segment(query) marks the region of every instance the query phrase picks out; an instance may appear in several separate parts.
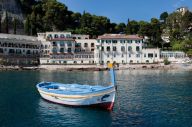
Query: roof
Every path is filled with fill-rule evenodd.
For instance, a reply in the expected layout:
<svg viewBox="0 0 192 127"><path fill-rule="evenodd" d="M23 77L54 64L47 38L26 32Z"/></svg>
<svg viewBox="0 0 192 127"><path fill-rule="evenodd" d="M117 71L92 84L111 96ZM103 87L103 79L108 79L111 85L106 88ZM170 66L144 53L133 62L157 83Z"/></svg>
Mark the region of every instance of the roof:
<svg viewBox="0 0 192 127"><path fill-rule="evenodd" d="M132 35L118 34L105 34L101 36L98 36L98 39L125 39L138 40L142 39L144 38L137 36L139 35Z"/></svg>

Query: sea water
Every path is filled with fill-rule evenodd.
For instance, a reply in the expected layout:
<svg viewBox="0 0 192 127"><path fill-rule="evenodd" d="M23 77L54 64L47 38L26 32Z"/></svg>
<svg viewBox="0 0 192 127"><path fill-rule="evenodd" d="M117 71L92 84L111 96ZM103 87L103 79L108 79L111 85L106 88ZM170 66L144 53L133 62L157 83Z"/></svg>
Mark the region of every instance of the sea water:
<svg viewBox="0 0 192 127"><path fill-rule="evenodd" d="M192 71L170 70L169 71L163 70L120 70L116 71L117 87L117 94L113 111L108 111L92 108L79 108L67 107L60 105L51 103L46 101L41 98L36 88L36 83L43 81L51 81L65 83L75 83L95 85L102 85L106 86L109 85L110 80L108 72L84 72L78 71L74 72L42 71L0 71L0 127L132 127L130 126L139 127L192 127Z"/></svg>

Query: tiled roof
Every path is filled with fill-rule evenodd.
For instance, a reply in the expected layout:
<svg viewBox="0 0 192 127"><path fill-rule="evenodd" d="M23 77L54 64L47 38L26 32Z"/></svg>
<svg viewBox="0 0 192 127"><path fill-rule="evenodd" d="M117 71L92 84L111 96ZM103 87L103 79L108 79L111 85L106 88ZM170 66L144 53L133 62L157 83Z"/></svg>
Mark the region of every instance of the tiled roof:
<svg viewBox="0 0 192 127"><path fill-rule="evenodd" d="M101 36L98 36L98 39L128 39L137 40L142 39L144 38L137 36L139 35L132 35L118 34L105 34Z"/></svg>

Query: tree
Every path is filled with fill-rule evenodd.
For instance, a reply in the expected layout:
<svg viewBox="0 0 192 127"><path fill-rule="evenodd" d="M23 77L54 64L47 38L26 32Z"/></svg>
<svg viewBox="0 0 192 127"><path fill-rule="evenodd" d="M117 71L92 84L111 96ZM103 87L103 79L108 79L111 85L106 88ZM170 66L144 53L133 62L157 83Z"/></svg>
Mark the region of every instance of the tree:
<svg viewBox="0 0 192 127"><path fill-rule="evenodd" d="M30 22L30 16L27 16L26 20L25 21L24 26L25 34L30 35L31 31L30 32L31 27Z"/></svg>
<svg viewBox="0 0 192 127"><path fill-rule="evenodd" d="M44 12L45 10L45 15L43 17L43 22L45 26L46 30L58 31L59 30L65 30L68 23L69 23L70 15L68 10L67 9L67 8L64 4L60 3L55 0L46 0L48 1L42 4L44 5L42 5Z"/></svg>
<svg viewBox="0 0 192 127"><path fill-rule="evenodd" d="M137 24L139 24L139 29L138 34L142 36L146 36L150 37L151 35L151 28L152 30L150 23L143 21L141 21Z"/></svg>
<svg viewBox="0 0 192 127"><path fill-rule="evenodd" d="M14 28L14 34L16 34L17 28L17 19L15 17L13 22Z"/></svg>
<svg viewBox="0 0 192 127"><path fill-rule="evenodd" d="M5 33L9 33L9 25L8 14L6 10L5 15L6 13L5 18Z"/></svg>
<svg viewBox="0 0 192 127"><path fill-rule="evenodd" d="M160 41L161 43L161 34L162 32L160 28L161 28L160 25L161 25L158 19L154 18L152 18L151 21L151 42L152 42L154 46L158 47L162 47Z"/></svg>
<svg viewBox="0 0 192 127"><path fill-rule="evenodd" d="M163 20L164 24L166 21L167 16L168 18L168 13L167 12L163 12L160 16L160 20Z"/></svg>
<svg viewBox="0 0 192 127"><path fill-rule="evenodd" d="M126 26L125 23L120 23L116 25L115 29L117 33L125 33Z"/></svg>
<svg viewBox="0 0 192 127"><path fill-rule="evenodd" d="M126 29L126 33L129 34L137 34L139 30L139 26L138 22L134 20L130 21L129 20L128 18L128 23Z"/></svg>
<svg viewBox="0 0 192 127"><path fill-rule="evenodd" d="M2 27L1 23L2 19L0 14L0 34L1 32L1 28L2 30L1 25Z"/></svg>

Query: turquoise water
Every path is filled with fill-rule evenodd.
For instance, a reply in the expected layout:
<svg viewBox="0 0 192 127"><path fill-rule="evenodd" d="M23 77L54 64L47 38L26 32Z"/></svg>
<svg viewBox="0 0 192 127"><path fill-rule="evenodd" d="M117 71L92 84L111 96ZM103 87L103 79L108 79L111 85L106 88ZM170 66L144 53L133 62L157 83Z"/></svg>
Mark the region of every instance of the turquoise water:
<svg viewBox="0 0 192 127"><path fill-rule="evenodd" d="M111 127L127 127L131 126L138 127L192 127L192 71L177 71L143 70L126 70L124 71L117 71L117 79L122 81L118 81L118 91L114 109L111 113L103 110L88 108L72 108L50 103L42 99L36 89L35 84L41 81L53 81L66 83L97 84L107 85L108 79L108 72L61 72L39 71L18 71L20 72L12 71L0 72L0 127Z"/></svg>

